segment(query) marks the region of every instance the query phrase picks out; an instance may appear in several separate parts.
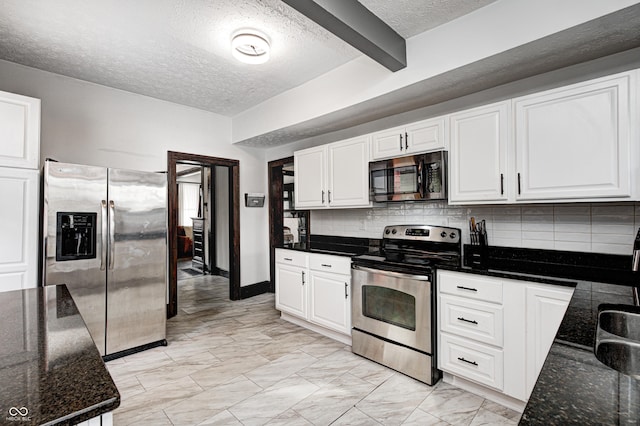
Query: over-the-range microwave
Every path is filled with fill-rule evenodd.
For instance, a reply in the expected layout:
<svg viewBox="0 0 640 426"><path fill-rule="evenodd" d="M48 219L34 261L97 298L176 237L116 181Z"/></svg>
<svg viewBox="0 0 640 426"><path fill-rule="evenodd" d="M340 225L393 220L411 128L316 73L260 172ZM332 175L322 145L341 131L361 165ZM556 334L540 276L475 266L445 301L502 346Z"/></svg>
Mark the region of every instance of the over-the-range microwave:
<svg viewBox="0 0 640 426"><path fill-rule="evenodd" d="M447 198L446 181L447 171L447 151L437 151L428 153L372 162L369 163L370 187L370 200L376 202L384 202L414 200L439 200Z"/></svg>

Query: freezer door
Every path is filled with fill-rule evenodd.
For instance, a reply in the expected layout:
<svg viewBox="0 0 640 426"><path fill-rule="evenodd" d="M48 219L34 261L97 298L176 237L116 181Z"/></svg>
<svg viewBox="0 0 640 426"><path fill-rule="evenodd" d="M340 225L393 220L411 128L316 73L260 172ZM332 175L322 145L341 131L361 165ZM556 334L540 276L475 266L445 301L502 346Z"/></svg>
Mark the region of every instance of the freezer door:
<svg viewBox="0 0 640 426"><path fill-rule="evenodd" d="M110 241L107 272L107 328L106 353L109 354L165 339L166 335L166 275L167 253L167 197L166 174L113 169L109 169L109 187Z"/></svg>
<svg viewBox="0 0 640 426"><path fill-rule="evenodd" d="M86 166L47 161L44 168L43 207L43 268L44 285L66 284L101 354L105 355L106 268L106 251L102 244L106 243L107 209L107 168Z"/></svg>

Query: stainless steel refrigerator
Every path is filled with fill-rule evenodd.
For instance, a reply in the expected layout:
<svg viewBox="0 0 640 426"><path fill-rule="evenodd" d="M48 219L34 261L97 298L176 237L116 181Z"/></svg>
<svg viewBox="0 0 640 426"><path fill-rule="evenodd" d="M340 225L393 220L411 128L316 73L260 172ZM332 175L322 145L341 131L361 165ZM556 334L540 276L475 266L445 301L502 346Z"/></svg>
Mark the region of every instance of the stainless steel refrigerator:
<svg viewBox="0 0 640 426"><path fill-rule="evenodd" d="M167 174L103 168L47 161L44 168L43 205L43 279L45 285L66 284L101 354L110 355L166 343L167 245Z"/></svg>

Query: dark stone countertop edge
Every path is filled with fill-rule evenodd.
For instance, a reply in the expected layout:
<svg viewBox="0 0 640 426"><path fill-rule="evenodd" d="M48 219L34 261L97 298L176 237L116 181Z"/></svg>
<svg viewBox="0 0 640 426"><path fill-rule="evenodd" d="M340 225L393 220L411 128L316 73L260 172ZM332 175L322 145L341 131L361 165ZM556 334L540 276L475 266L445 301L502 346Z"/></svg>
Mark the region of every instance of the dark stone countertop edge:
<svg viewBox="0 0 640 426"><path fill-rule="evenodd" d="M118 392L118 396L106 400L100 403L75 412L70 413L60 418L43 424L42 426L54 425L57 426L67 425L72 426L89 420L113 411L120 406L121 400Z"/></svg>
<svg viewBox="0 0 640 426"><path fill-rule="evenodd" d="M493 277L509 279L513 280L534 282L538 283L563 286L575 288L577 285L577 281L565 280L530 274L524 274L511 271L493 270L486 270L467 267L438 266L438 270L446 270Z"/></svg>
<svg viewBox="0 0 640 426"><path fill-rule="evenodd" d="M283 249L302 252L320 254L324 254L340 256L345 257L352 257L358 255L358 253L352 252L346 252L334 250L316 249L313 248L309 249L305 248L289 247L279 246L275 246L276 249Z"/></svg>

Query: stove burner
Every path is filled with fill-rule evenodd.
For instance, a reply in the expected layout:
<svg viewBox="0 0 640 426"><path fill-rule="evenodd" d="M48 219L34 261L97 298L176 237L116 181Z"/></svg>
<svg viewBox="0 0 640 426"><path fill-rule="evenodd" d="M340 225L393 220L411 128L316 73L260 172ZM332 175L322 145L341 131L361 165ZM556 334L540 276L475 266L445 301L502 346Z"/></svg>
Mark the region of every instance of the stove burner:
<svg viewBox="0 0 640 426"><path fill-rule="evenodd" d="M432 268L444 265L458 267L461 263L461 254L460 229L447 227L423 225L396 225L386 227L383 234L381 251L382 257L364 255L355 257L354 262L359 264L381 268L397 270L404 268L404 270L419 270L423 272L431 272Z"/></svg>

